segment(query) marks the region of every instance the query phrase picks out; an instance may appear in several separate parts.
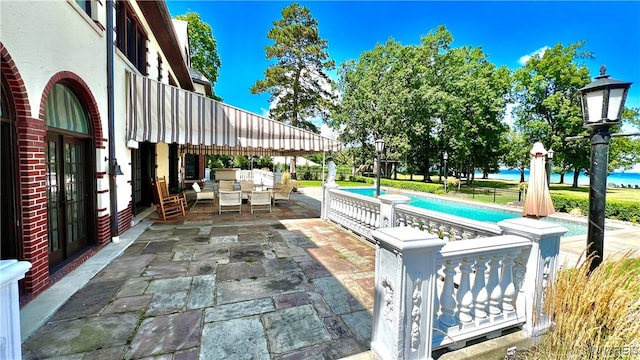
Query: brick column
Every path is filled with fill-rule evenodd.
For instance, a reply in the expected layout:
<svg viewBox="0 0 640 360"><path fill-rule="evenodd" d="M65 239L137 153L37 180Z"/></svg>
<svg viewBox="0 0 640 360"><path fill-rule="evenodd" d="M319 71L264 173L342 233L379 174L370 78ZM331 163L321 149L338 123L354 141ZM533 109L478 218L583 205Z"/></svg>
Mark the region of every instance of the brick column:
<svg viewBox="0 0 640 360"><path fill-rule="evenodd" d="M16 123L17 131L17 139L19 162L19 174L21 187L20 192L22 234L24 254L24 260L31 262L32 267L25 278L26 292L35 296L48 286L49 269L48 248L48 225L47 212L45 146L46 130L43 119L24 118Z"/></svg>

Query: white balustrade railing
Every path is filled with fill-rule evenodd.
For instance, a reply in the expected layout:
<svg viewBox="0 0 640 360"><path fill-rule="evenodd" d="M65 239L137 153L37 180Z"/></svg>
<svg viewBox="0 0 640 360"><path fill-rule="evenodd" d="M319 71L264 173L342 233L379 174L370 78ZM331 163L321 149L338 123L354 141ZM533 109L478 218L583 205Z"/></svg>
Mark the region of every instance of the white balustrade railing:
<svg viewBox="0 0 640 360"><path fill-rule="evenodd" d="M274 173L270 171L267 171L259 169L252 169L251 180L255 183L253 184L258 184L271 187L275 184Z"/></svg>
<svg viewBox="0 0 640 360"><path fill-rule="evenodd" d="M0 359L22 359L20 320L19 293L18 281L24 278L25 274L32 266L30 262L13 259L7 260L0 260Z"/></svg>
<svg viewBox="0 0 640 360"><path fill-rule="evenodd" d="M515 304L523 282L527 261L531 247L531 241L523 237L509 235L484 238L480 240L464 240L446 243L440 252L436 254L436 270L439 278L434 311L435 320L432 344L434 349L443 347L458 348L465 346L467 340L476 338L480 335L491 337L500 335L501 330L522 324L526 321L524 313L518 314Z"/></svg>
<svg viewBox="0 0 640 360"><path fill-rule="evenodd" d="M560 238L568 229L558 225L527 218L508 219L495 224L475 221L455 216L408 206L409 199L402 195L384 195L374 198L339 190L334 186L325 186L322 208L322 218L331 220L376 243L376 277L373 330L371 348L379 358L398 359L429 358L432 349L446 347L452 349L464 346L468 340L484 336L488 338L499 336L502 330L521 325L527 336L535 336L546 331L550 325L549 319L542 311L544 288L553 281L557 270Z"/></svg>
<svg viewBox="0 0 640 360"><path fill-rule="evenodd" d="M401 226L412 227L438 235L446 240L461 240L502 235L502 230L497 224L482 222L420 208L409 205L409 198L403 195L381 195L378 199L346 191L339 190L335 187L326 187L322 208L324 218L334 221L372 241L372 237L369 234L372 229ZM380 210L376 213L375 221L366 221L372 219L373 208Z"/></svg>
<svg viewBox="0 0 640 360"><path fill-rule="evenodd" d="M408 226L439 235L440 237L450 241L455 240L464 240L482 237L496 236L502 233L500 227L495 224L477 221L456 216L419 208L408 205L397 205L395 208L395 226Z"/></svg>
<svg viewBox="0 0 640 360"><path fill-rule="evenodd" d="M380 209L381 205L380 200L370 197L335 189L330 191L329 197L324 199L329 203L328 210L325 217L372 241L371 231L380 227Z"/></svg>

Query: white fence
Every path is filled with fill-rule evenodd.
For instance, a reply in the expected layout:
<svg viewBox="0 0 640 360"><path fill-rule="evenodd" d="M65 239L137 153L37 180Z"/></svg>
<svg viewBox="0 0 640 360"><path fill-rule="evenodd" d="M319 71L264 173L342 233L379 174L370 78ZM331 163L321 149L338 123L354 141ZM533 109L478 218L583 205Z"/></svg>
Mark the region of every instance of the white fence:
<svg viewBox="0 0 640 360"><path fill-rule="evenodd" d="M333 186L325 186L321 215L376 243L376 276L373 333L371 347L377 357L388 359L408 359L429 358L432 350L444 347L455 349L465 346L467 341L480 337L492 338L500 335L503 330L521 325L529 336L535 336L547 329L550 324L541 310L543 288L555 277L560 238L568 229L558 225L526 218L509 219L496 224L480 222L410 206L408 197L400 195L384 195L374 198L340 190Z"/></svg>

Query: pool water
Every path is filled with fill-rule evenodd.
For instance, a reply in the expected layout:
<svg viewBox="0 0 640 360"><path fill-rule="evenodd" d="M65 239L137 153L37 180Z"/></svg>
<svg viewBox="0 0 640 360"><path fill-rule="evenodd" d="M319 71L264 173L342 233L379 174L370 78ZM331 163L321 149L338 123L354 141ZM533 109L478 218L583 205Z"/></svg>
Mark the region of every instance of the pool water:
<svg viewBox="0 0 640 360"><path fill-rule="evenodd" d="M420 208L458 216L478 221L482 221L496 223L503 220L514 218L518 218L522 216L520 212L492 208L451 201L442 200L438 199L410 194L402 194L410 198L410 205ZM540 221L551 222L565 227L569 230L564 236L582 235L587 234L587 226L578 223L549 218L545 218ZM369 188L341 188L341 190L366 196L373 197L375 193L375 189ZM386 193L381 190L381 194Z"/></svg>

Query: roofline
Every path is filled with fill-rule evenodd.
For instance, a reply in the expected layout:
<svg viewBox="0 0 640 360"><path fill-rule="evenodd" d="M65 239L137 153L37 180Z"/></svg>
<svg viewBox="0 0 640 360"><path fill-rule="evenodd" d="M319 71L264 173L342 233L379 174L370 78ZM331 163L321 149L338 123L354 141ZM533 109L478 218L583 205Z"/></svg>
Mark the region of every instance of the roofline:
<svg viewBox="0 0 640 360"><path fill-rule="evenodd" d="M177 81L181 88L191 91L194 90L193 82L187 66L182 54L182 50L177 39L170 14L166 5L165 1L136 1L144 15L153 33L164 53L173 70Z"/></svg>

